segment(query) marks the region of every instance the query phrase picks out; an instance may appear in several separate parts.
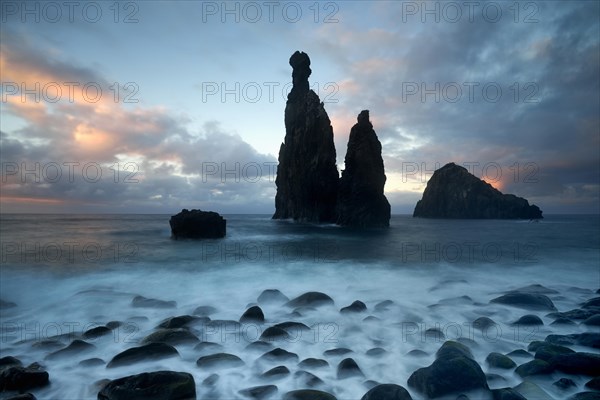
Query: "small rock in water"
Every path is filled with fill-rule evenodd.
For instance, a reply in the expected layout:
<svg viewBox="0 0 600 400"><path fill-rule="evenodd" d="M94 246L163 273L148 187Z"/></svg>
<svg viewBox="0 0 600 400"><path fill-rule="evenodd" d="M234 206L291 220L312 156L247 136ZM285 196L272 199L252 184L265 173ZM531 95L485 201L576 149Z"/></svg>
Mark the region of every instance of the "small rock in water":
<svg viewBox="0 0 600 400"><path fill-rule="evenodd" d="M258 360L275 361L279 362L292 361L298 361L298 355L280 348L276 348L262 355Z"/></svg>
<svg viewBox="0 0 600 400"><path fill-rule="evenodd" d="M287 367L283 366L277 366L265 372L259 376L263 379L270 380L276 379L275 380L281 379L289 375L290 373L289 369Z"/></svg>
<svg viewBox="0 0 600 400"><path fill-rule="evenodd" d="M257 299L258 304L275 303L284 303L289 301L289 298L283 294L283 293L276 289L266 289L261 293Z"/></svg>
<svg viewBox="0 0 600 400"><path fill-rule="evenodd" d="M4 400L37 400L37 398L31 393L24 393L26 394L22 394L7 398Z"/></svg>
<svg viewBox="0 0 600 400"><path fill-rule="evenodd" d="M587 308L600 307L600 297L596 297L589 300L582 304L582 308L587 309Z"/></svg>
<svg viewBox="0 0 600 400"><path fill-rule="evenodd" d="M514 388L520 394L527 399L544 400L553 400L553 397L551 396L536 384L532 382L526 380Z"/></svg>
<svg viewBox="0 0 600 400"><path fill-rule="evenodd" d="M493 320L487 317L480 317L473 321L473 327L481 331L486 331L491 327L497 325Z"/></svg>
<svg viewBox="0 0 600 400"><path fill-rule="evenodd" d="M418 369L408 378L408 385L429 397L438 397L450 394L479 389L488 390L487 380L480 366L473 359L470 350L465 346L459 343L451 341L446 341L436 354L436 359L430 366Z"/></svg>
<svg viewBox="0 0 600 400"><path fill-rule="evenodd" d="M143 399L164 400L183 400L196 399L196 387L194 379L192 375L184 372L161 371L143 373L136 375L128 376L114 380L105 385L98 394L98 400L139 400Z"/></svg>
<svg viewBox="0 0 600 400"><path fill-rule="evenodd" d="M253 306L246 310L239 320L240 323L250 323L254 322L263 323L265 319L264 314L261 308L257 306Z"/></svg>
<svg viewBox="0 0 600 400"><path fill-rule="evenodd" d="M533 284L528 286L527 286L516 289L511 291L512 292L519 292L537 294L558 294L560 293L556 290L544 287L543 285L537 284Z"/></svg>
<svg viewBox="0 0 600 400"><path fill-rule="evenodd" d="M515 389L507 387L508 388L503 388L492 390L493 400L528 400Z"/></svg>
<svg viewBox="0 0 600 400"><path fill-rule="evenodd" d="M387 353L385 349L378 347L370 349L366 352L366 356L378 358L386 354Z"/></svg>
<svg viewBox="0 0 600 400"><path fill-rule="evenodd" d="M322 368L329 367L329 363L325 360L316 358L307 358L299 363L297 367L304 368Z"/></svg>
<svg viewBox="0 0 600 400"><path fill-rule="evenodd" d="M222 216L215 212L198 210L195 209L191 210L183 209L181 212L171 217L169 222L173 239L188 238L192 239L211 238L221 238L226 236L226 221Z"/></svg>
<svg viewBox="0 0 600 400"><path fill-rule="evenodd" d="M238 393L248 398L260 400L269 398L276 394L278 390L277 386L273 385L266 385L262 386L257 386L246 389L240 390Z"/></svg>
<svg viewBox="0 0 600 400"><path fill-rule="evenodd" d="M202 381L202 386L208 387L212 387L216 385L216 384L220 378L220 377L218 374L214 373L210 375Z"/></svg>
<svg viewBox="0 0 600 400"><path fill-rule="evenodd" d="M596 377L587 382L586 381L585 387L596 390L599 390L600 392L600 376L598 377Z"/></svg>
<svg viewBox="0 0 600 400"><path fill-rule="evenodd" d="M507 356L496 352L492 352L487 356L486 361L491 367L505 369L511 369L517 366L515 362Z"/></svg>
<svg viewBox="0 0 600 400"><path fill-rule="evenodd" d="M575 325L575 323L570 319L562 317L560 317L556 319L549 325Z"/></svg>
<svg viewBox="0 0 600 400"><path fill-rule="evenodd" d="M199 319L198 317L189 315L182 315L175 317L171 317L164 320L157 326L157 328L170 329L175 329L184 327L190 323L195 321Z"/></svg>
<svg viewBox="0 0 600 400"><path fill-rule="evenodd" d="M293 299L286 303L287 306L292 307L317 307L325 305L333 305L334 303L333 299L329 296L323 293L319 292L307 292Z"/></svg>
<svg viewBox="0 0 600 400"><path fill-rule="evenodd" d="M300 390L296 390L288 392L284 395L283 400L336 400L336 397L326 392L319 391L317 390L304 389Z"/></svg>
<svg viewBox="0 0 600 400"><path fill-rule="evenodd" d="M265 352L273 348L272 344L267 342L258 340L258 341L253 342L246 346L246 350L250 350L257 351Z"/></svg>
<svg viewBox="0 0 600 400"><path fill-rule="evenodd" d="M218 353L210 355L201 357L197 360L196 365L204 369L221 368L230 368L242 366L245 364L239 357L228 353Z"/></svg>
<svg viewBox="0 0 600 400"><path fill-rule="evenodd" d="M539 359L535 359L517 367L515 371L517 374L523 378L534 375L542 375L551 374L554 370L553 366L547 362Z"/></svg>
<svg viewBox="0 0 600 400"><path fill-rule="evenodd" d="M222 345L217 343L211 342L202 342L197 344L194 348L194 350L201 352L213 352L221 350L223 347Z"/></svg>
<svg viewBox="0 0 600 400"><path fill-rule="evenodd" d="M10 366L21 366L22 362L18 359L12 356L7 356L0 358L0 370Z"/></svg>
<svg viewBox="0 0 600 400"><path fill-rule="evenodd" d="M83 338L86 339L95 339L112 333L112 329L108 327L104 326L100 326L98 327L92 328L83 333Z"/></svg>
<svg viewBox="0 0 600 400"><path fill-rule="evenodd" d="M356 363L352 358L346 358L339 363L337 369L337 379L344 379L352 377L364 377L364 375L359 367Z"/></svg>
<svg viewBox="0 0 600 400"><path fill-rule="evenodd" d="M323 354L326 356L341 356L350 353L354 352L353 351L347 348L336 348L334 349L326 350Z"/></svg>
<svg viewBox="0 0 600 400"><path fill-rule="evenodd" d="M13 391L11 390L24 391L45 386L49 384L49 375L47 371L43 370L39 364L35 363L27 367L15 366L8 367L0 372L0 392L5 391Z"/></svg>
<svg viewBox="0 0 600 400"><path fill-rule="evenodd" d="M185 329L161 329L143 338L141 342L142 344L153 343L166 343L172 345L184 344L189 343L196 343L200 340L192 333Z"/></svg>
<svg viewBox="0 0 600 400"><path fill-rule="evenodd" d="M91 358L89 359L83 360L79 362L79 365L82 366L86 367L101 366L106 364L107 363L103 360L99 358Z"/></svg>
<svg viewBox="0 0 600 400"><path fill-rule="evenodd" d="M17 304L13 302L7 301L0 299L0 309L7 309L17 307Z"/></svg>
<svg viewBox="0 0 600 400"><path fill-rule="evenodd" d="M143 296L139 296L134 297L132 301L132 306L140 308L176 308L177 305L175 301L166 301L154 299L147 298Z"/></svg>
<svg viewBox="0 0 600 400"><path fill-rule="evenodd" d="M135 363L156 360L178 356L180 355L175 348L165 343L150 343L145 345L128 349L118 354L108 363L107 368L119 367Z"/></svg>
<svg viewBox="0 0 600 400"><path fill-rule="evenodd" d="M600 314L596 314L588 318L581 323L588 326L600 326Z"/></svg>
<svg viewBox="0 0 600 400"><path fill-rule="evenodd" d="M260 339L266 341L285 340L290 338L290 335L284 330L280 328L273 326L268 328L261 334Z"/></svg>
<svg viewBox="0 0 600 400"><path fill-rule="evenodd" d="M539 310L556 311L556 308L551 300L546 296L542 294L515 292L511 292L497 298L491 300L490 302L508 305L520 308L535 310Z"/></svg>
<svg viewBox="0 0 600 400"><path fill-rule="evenodd" d="M193 314L199 316L203 317L206 316L206 317L211 315L217 312L218 311L215 307L209 306L198 306L193 312Z"/></svg>
<svg viewBox="0 0 600 400"><path fill-rule="evenodd" d="M535 326L539 326L544 325L543 321L538 316L529 314L521 317L516 321L512 324L514 325Z"/></svg>
<svg viewBox="0 0 600 400"><path fill-rule="evenodd" d="M600 355L591 353L577 352L578 353L560 354L552 358L550 362L554 368L568 374L579 374L591 376L600 376Z"/></svg>
<svg viewBox="0 0 600 400"><path fill-rule="evenodd" d="M301 386L307 386L313 388L319 386L325 386L325 382L315 375L311 373L306 371L301 370L295 372L294 377L296 380L301 382Z"/></svg>
<svg viewBox="0 0 600 400"><path fill-rule="evenodd" d="M393 301L389 300L385 300L376 304L374 308L376 312L383 312L389 310L390 306L391 306L395 303Z"/></svg>
<svg viewBox="0 0 600 400"><path fill-rule="evenodd" d="M380 384L369 390L360 400L413 400L409 393L404 387L394 384Z"/></svg>
<svg viewBox="0 0 600 400"><path fill-rule="evenodd" d="M97 348L96 346L81 340L76 339L70 344L66 347L49 354L45 359L51 360L65 357L69 357L75 355L89 352Z"/></svg>
<svg viewBox="0 0 600 400"><path fill-rule="evenodd" d="M600 393L596 392L580 392L575 394L568 398L568 400L600 400Z"/></svg>
<svg viewBox="0 0 600 400"><path fill-rule="evenodd" d="M406 354L415 357L425 357L429 355L428 353L422 350L418 349L414 349L410 351Z"/></svg>
<svg viewBox="0 0 600 400"><path fill-rule="evenodd" d="M351 313L356 313L364 312L368 311L366 305L362 302L358 300L356 300L350 305L341 309L340 311L342 314Z"/></svg>
<svg viewBox="0 0 600 400"><path fill-rule="evenodd" d="M567 378L561 378L552 384L560 389L565 390L573 387L577 387L576 383L571 379Z"/></svg>
<svg viewBox="0 0 600 400"><path fill-rule="evenodd" d="M532 354L525 350L521 349L517 349L517 350L512 351L507 354L506 355L510 357L532 358L534 357Z"/></svg>

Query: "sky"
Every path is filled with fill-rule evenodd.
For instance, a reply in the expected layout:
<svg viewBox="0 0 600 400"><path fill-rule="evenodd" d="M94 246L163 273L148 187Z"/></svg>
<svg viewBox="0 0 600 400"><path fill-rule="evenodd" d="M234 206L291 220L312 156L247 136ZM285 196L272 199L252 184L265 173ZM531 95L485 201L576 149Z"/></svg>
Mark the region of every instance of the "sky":
<svg viewBox="0 0 600 400"><path fill-rule="evenodd" d="M3 1L0 5L1 149L1 180L0 207L2 213L175 213L186 207L226 213L274 213L276 159L285 134L284 111L291 80L290 56L297 50L306 52L311 60L310 84L322 100L332 123L339 171L343 170L349 132L361 110L370 109L371 120L382 145L387 180L385 190L394 214L411 214L434 170L454 161L503 192L524 197L547 213L600 213L600 3L596 1L444 1L295 1L219 2L206 1L40 2Z"/></svg>

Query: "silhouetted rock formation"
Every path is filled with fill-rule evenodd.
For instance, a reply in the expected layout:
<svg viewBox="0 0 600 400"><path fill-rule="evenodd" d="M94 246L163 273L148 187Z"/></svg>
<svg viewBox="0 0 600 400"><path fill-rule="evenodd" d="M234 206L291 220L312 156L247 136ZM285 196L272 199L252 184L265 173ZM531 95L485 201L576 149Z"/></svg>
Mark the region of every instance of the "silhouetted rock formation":
<svg viewBox="0 0 600 400"><path fill-rule="evenodd" d="M338 216L337 221L339 225L364 228L372 228L389 227L390 211L390 205L384 194L384 187L386 180L381 152L382 148L377 136L369 119L369 110L363 110L358 116L358 122L351 128L345 161L345 168L342 172L338 196Z"/></svg>
<svg viewBox="0 0 600 400"><path fill-rule="evenodd" d="M171 217L169 222L171 227L172 237L176 239L183 238L223 238L226 234L226 220L221 217L218 213L192 209L191 211L184 209L179 213Z"/></svg>
<svg viewBox="0 0 600 400"><path fill-rule="evenodd" d="M490 185L471 174L464 168L453 163L449 163L435 172L428 183L421 200L417 203L412 217L441 218L479 219L542 219L542 212L536 205L529 205L528 200L509 194L503 194Z"/></svg>
<svg viewBox="0 0 600 400"><path fill-rule="evenodd" d="M288 96L285 112L286 137L280 148L276 182L277 189L274 219L291 219L310 222L335 222L335 211L339 176L336 165L336 153L333 140L333 132L329 118L317 94L309 88L308 78L311 74L310 60L307 54L297 51L291 57L289 62L293 69L293 87Z"/></svg>

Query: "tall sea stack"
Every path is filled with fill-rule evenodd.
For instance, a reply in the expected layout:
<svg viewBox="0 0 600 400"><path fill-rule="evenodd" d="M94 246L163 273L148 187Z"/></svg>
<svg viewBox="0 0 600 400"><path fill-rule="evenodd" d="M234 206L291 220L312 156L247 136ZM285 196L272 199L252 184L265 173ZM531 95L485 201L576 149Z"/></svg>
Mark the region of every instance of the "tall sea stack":
<svg viewBox="0 0 600 400"><path fill-rule="evenodd" d="M363 110L357 117L358 122L351 128L345 161L345 168L342 172L338 196L338 214L337 223L340 225L361 228L376 228L389 227L390 213L390 205L384 194L384 187L386 180L382 155L382 147L369 119L369 110Z"/></svg>
<svg viewBox="0 0 600 400"><path fill-rule="evenodd" d="M276 181L277 191L275 202L276 209L272 219L292 219L300 221L324 223L336 221L336 207L339 176L336 165L336 154L333 138L333 130L328 116L317 94L309 88L308 79L311 73L310 60L307 54L296 51L289 60L292 69L293 87L288 96L285 112L286 137L280 148Z"/></svg>

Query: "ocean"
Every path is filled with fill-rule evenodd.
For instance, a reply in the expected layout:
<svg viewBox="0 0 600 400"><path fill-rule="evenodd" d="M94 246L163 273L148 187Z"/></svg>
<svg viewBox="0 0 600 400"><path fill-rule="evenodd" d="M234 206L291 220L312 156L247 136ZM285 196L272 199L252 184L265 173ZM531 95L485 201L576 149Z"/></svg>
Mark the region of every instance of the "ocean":
<svg viewBox="0 0 600 400"><path fill-rule="evenodd" d="M227 215L227 237L217 240L171 240L168 215L1 215L0 219L1 258L0 281L0 357L14 356L26 365L38 361L49 373L51 385L32 390L38 399L96 399L102 381L148 371L167 370L189 372L194 376L198 398L238 399L240 390L267 384L277 385L279 399L285 392L306 387L297 362L311 357L325 359L330 366L310 371L322 381L318 387L340 399L360 399L373 382L398 384L407 388L416 400L424 396L406 385L411 372L431 364L444 340L462 340L471 344L470 348L483 371L496 377L487 381L491 388L514 387L523 381L513 370L499 371L485 364L489 352L507 353L553 334L600 332L599 327L581 325L553 325L546 311L535 311L489 302L507 291L537 284L552 290L548 296L560 312L578 308L600 289L600 217L596 215L549 215L540 222L505 220L448 220L416 219L406 215L393 216L388 231L355 231L332 225L317 225L271 220L269 215ZM326 293L335 304L295 309L276 301L260 303L265 323L207 324L207 319L198 319L185 327L198 339L174 345L180 356L111 368L105 366L118 353L141 344L165 318L192 314L200 306L214 307L211 321L237 321L266 289L276 289L290 299L310 291ZM271 344L299 355L297 361L259 361L262 352L249 346L271 325L288 321L303 323L308 329L298 330L284 340ZM215 369L200 368L195 361L211 352L209 345L197 346L201 342L214 342L213 349L239 356L244 366ZM552 399L565 398L579 389L561 390L551 384L563 375L556 373L532 379ZM364 375L339 380L335 372L339 361L352 356ZM76 339L84 338L94 346L62 356L50 355ZM541 327L512 324L525 314L536 314L545 323ZM498 323L493 330L478 330L472 322L483 315ZM285 365L291 373L271 379L260 375L277 365ZM112 323L110 333L99 337L84 337L86 330ZM171 302L149 307L134 306L135 296ZM368 310L356 313L339 313L356 300L363 302ZM581 390L590 377L570 375ZM324 352L338 347L351 350L345 355ZM600 353L599 349L574 346L577 351ZM203 382L215 372L220 377L214 382ZM79 364L84 360L97 358L101 361Z"/></svg>

